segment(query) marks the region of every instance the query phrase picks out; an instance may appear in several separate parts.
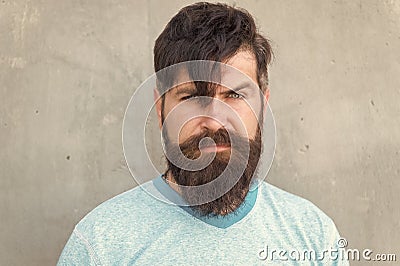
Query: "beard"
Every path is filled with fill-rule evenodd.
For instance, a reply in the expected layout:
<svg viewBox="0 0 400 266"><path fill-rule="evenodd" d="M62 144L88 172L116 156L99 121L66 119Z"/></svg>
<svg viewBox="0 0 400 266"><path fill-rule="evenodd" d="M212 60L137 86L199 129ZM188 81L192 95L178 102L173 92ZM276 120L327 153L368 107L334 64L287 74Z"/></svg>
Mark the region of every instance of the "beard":
<svg viewBox="0 0 400 266"><path fill-rule="evenodd" d="M197 135L191 137L179 145L167 142L165 146L167 154L168 172L171 174L177 184L180 185L180 193L183 198L189 205L191 209L201 216L212 216L219 215L224 216L235 211L243 202L249 190L251 183L257 174L257 168L262 148L261 135L260 127L257 124L257 131L254 139L250 139L240 136L233 132L229 132L223 128L216 131L207 130ZM217 146L227 147L227 149L213 153L202 152L201 148L206 140L213 140Z"/></svg>

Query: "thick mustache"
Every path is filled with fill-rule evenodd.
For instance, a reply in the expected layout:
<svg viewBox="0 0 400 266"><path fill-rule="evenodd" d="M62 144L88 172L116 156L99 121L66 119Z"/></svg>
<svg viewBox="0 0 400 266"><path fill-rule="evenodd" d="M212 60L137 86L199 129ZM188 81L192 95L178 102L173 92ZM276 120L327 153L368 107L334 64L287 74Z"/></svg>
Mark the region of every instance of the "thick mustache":
<svg viewBox="0 0 400 266"><path fill-rule="evenodd" d="M240 138L237 134L230 132L223 128L222 128L215 131L213 131L207 130L197 135L191 137L185 141L181 144L179 146L182 151L187 150L192 150L194 149L198 151L201 140L202 140L206 138L210 138L217 146L219 145L230 146L232 140ZM206 140L205 145L205 146L209 146L212 142Z"/></svg>

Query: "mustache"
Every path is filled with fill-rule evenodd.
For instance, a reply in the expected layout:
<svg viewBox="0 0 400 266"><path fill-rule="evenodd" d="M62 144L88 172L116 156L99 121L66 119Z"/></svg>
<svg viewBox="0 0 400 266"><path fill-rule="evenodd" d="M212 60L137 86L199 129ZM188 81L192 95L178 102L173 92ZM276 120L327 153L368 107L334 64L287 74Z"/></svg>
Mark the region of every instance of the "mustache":
<svg viewBox="0 0 400 266"><path fill-rule="evenodd" d="M201 147L210 146L214 143L218 146L231 146L232 143L245 143L249 141L249 139L241 136L235 132L229 131L224 128L219 129L214 131L208 129L196 135L190 137L179 145L180 148L183 153L188 152L194 152L199 151Z"/></svg>

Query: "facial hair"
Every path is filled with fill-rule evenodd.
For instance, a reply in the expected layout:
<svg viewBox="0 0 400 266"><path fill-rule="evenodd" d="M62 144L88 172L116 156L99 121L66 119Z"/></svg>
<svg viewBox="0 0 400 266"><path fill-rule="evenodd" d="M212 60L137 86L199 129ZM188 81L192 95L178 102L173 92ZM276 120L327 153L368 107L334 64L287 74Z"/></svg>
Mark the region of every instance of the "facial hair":
<svg viewBox="0 0 400 266"><path fill-rule="evenodd" d="M197 135L191 137L179 145L170 143L166 143L165 147L168 154L167 159L168 168L167 172L171 174L176 183L181 186L180 194L187 203L189 203L191 209L201 216L212 216L219 215L224 216L235 211L243 202L248 192L251 183L257 175L257 169L262 147L260 127L258 125L255 139L250 139L240 136L234 132L228 132L224 127L216 131L207 130ZM202 153L199 147L200 141L207 137L213 140L217 146L225 146L230 148L215 153L215 158L211 160L212 153ZM207 161L212 162L200 170L194 171L185 169L193 169L193 160L199 160L199 165ZM196 186L200 186L213 181L212 185L200 190L193 190ZM214 199L203 204L204 199L211 199ZM224 178L218 178L225 170ZM179 167L173 163L178 162ZM168 158L173 158L173 162ZM228 191L224 190L231 187Z"/></svg>

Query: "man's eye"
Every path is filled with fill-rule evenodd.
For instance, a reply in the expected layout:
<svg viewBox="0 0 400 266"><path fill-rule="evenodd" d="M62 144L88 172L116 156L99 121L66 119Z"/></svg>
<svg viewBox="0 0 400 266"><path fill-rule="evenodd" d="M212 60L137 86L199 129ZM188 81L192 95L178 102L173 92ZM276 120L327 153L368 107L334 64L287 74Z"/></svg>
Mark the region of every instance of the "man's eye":
<svg viewBox="0 0 400 266"><path fill-rule="evenodd" d="M228 96L230 98L236 99L240 99L244 98L244 96L235 92L231 92L233 93L229 93Z"/></svg>
<svg viewBox="0 0 400 266"><path fill-rule="evenodd" d="M179 100L183 101L195 98L196 97L198 96L196 95L188 95L183 97Z"/></svg>

